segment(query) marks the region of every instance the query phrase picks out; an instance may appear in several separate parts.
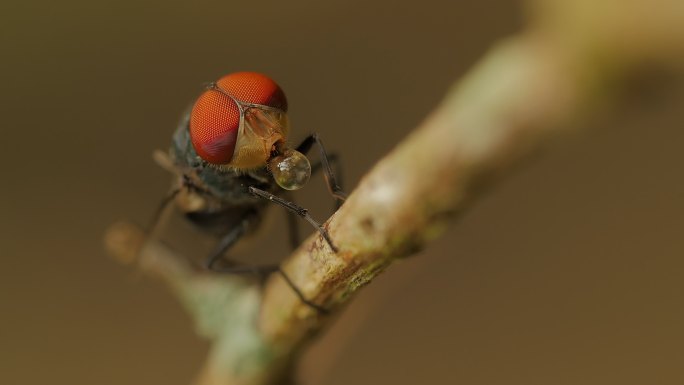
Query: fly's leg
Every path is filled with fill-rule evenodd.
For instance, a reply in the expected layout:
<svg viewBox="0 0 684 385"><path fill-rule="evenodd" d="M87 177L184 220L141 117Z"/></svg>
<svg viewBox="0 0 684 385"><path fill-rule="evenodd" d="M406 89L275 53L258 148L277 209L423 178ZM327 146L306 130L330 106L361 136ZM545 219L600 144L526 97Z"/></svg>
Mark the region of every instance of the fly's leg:
<svg viewBox="0 0 684 385"><path fill-rule="evenodd" d="M136 259L140 257L140 254L145 244L150 241L158 238L158 234L164 215L171 206L175 198L181 191L183 187L176 187L165 196L159 204L153 215L153 216L144 233L143 240L135 255Z"/></svg>
<svg viewBox="0 0 684 385"><path fill-rule="evenodd" d="M322 236L334 252L338 251L337 247L335 247L327 231L315 220L310 216L307 210L290 201L284 199L266 191L250 186L249 188L249 192L258 197L268 200L281 206L293 213L309 222Z"/></svg>
<svg viewBox="0 0 684 385"><path fill-rule="evenodd" d="M324 176L328 189L333 197L337 200L338 206L346 200L347 196L338 183L330 165L331 161L336 160L336 157L328 156L321 139L317 133L313 133L304 139L302 143L295 149L303 154L307 154L315 142L319 149L321 166L324 172Z"/></svg>
<svg viewBox="0 0 684 385"><path fill-rule="evenodd" d="M303 303L319 312L319 313L326 314L330 311L329 310L305 298L303 294L287 274L279 267L277 267L277 270L281 275L290 288L293 290L300 300Z"/></svg>
<svg viewBox="0 0 684 385"><path fill-rule="evenodd" d="M168 153L158 150L153 153L153 159L160 167L177 176L180 178L180 182L178 186L173 188L163 199L155 212L147 229L147 237L153 237L154 233L156 232L163 214L173 201L184 188L191 192L207 193L204 189L194 184L187 174L184 173L182 169L173 162ZM181 121L185 121L189 119L189 112L184 115L188 115Z"/></svg>
<svg viewBox="0 0 684 385"><path fill-rule="evenodd" d="M296 213L292 211L287 211L287 221L289 242L292 250L296 249L301 244L301 240L297 218L298 217ZM330 154L329 159L331 163L335 163L336 173L338 180L340 180L340 171L339 163L336 163L337 159L336 154ZM322 170L322 162L318 162L313 164L311 170L312 175ZM335 200L335 210L339 209L342 202L336 199Z"/></svg>
<svg viewBox="0 0 684 385"><path fill-rule="evenodd" d="M314 143L318 144L320 160L311 166L311 173L312 175L322 170L324 171L324 178L329 191L335 199L335 210L337 210L346 199L347 195L342 191L342 174L341 163L337 154L327 154L322 141L316 132L305 138L296 150L304 154L309 152ZM279 203L288 209L288 217L289 239L292 249L296 249L301 242L295 216L299 216L304 218L311 223L311 220L303 216L300 210L305 210L290 201L290 206ZM329 238L320 225L316 223L312 223L323 236L334 251L338 251L332 243ZM333 163L335 167L335 171L333 174L332 167ZM264 198L269 198L262 196Z"/></svg>
<svg viewBox="0 0 684 385"><path fill-rule="evenodd" d="M330 165L334 168L334 172L335 178L340 189L344 188L343 187L343 179L342 166L338 156L336 153L328 154L328 161ZM323 168L323 161L319 161L311 165L311 174L313 175L324 169ZM339 209L344 200L339 199L335 198L335 205L334 209L335 211Z"/></svg>
<svg viewBox="0 0 684 385"><path fill-rule="evenodd" d="M297 219L297 214L291 211L287 211L287 218L288 232L290 245L292 250L296 249L300 245L301 241ZM328 160L331 165L334 165L336 178L340 187L343 187L341 163L339 161L339 157L334 153L328 154ZM311 165L311 175L315 174L323 169L323 164L321 160ZM342 201L335 198L335 210L340 208Z"/></svg>
<svg viewBox="0 0 684 385"><path fill-rule="evenodd" d="M286 273L277 265L252 266L242 265L228 259L224 255L245 233L250 225L250 217L246 217L239 225L223 236L214 250L206 261L206 267L210 270L217 272L235 274L255 274L264 278L273 272L277 272L281 274L287 284L303 303L321 313L328 313L327 309L320 306L307 299ZM218 261L222 261L226 266L222 267L217 266Z"/></svg>
<svg viewBox="0 0 684 385"><path fill-rule="evenodd" d="M274 269L252 266L240 265L226 258L224 254L246 233L250 225L251 217L247 216L235 227L221 237L218 243L205 262L205 267L210 270L218 272L239 274L250 273L259 275L273 273ZM219 261L223 262L224 266L218 266Z"/></svg>
<svg viewBox="0 0 684 385"><path fill-rule="evenodd" d="M146 234L147 237L152 237L156 231L159 226L163 214L173 201L177 195L181 192L182 187L177 187L168 193L163 199L156 210L148 227Z"/></svg>
<svg viewBox="0 0 684 385"><path fill-rule="evenodd" d="M334 163L335 173L335 177L338 182L338 184L341 188L343 184L342 182L341 171L339 163L339 158L338 154L334 153L327 154L328 161L331 166L331 168ZM311 174L313 175L322 170L323 168L323 162L319 161L311 165Z"/></svg>

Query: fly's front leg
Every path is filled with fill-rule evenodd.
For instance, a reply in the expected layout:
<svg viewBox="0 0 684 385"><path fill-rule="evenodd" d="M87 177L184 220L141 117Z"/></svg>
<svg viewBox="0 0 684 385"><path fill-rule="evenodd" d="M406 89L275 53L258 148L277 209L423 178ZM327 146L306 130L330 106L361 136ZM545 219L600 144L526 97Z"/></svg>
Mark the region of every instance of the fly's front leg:
<svg viewBox="0 0 684 385"><path fill-rule="evenodd" d="M343 176L341 163L337 154L336 153L328 154L328 159L329 163L334 169L334 176L340 189L343 188ZM311 174L312 176L317 173L323 169L323 161L319 161L311 165ZM335 204L334 211L338 210L344 201L345 200L335 198Z"/></svg>
<svg viewBox="0 0 684 385"><path fill-rule="evenodd" d="M327 231L315 220L310 216L307 210L290 201L286 200L271 193L254 187L250 186L248 191L255 196L268 200L281 206L293 213L309 222L322 236L334 252L338 251L337 247L333 243Z"/></svg>
<svg viewBox="0 0 684 385"><path fill-rule="evenodd" d="M319 150L321 166L324 172L324 177L328 188L331 194L337 201L339 205L345 201L348 195L343 191L334 174L330 165L331 161L337 160L337 156L328 156L321 139L316 132L308 137L295 149L305 155L310 150L314 143L318 146Z"/></svg>

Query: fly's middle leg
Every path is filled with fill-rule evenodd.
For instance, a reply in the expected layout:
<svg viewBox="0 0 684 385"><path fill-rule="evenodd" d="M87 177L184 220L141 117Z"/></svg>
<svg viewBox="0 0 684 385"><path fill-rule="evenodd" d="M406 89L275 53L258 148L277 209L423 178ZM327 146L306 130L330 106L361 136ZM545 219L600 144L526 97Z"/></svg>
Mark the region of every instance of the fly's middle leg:
<svg viewBox="0 0 684 385"><path fill-rule="evenodd" d="M206 260L205 267L210 270L216 272L232 274L252 274L257 275L264 279L272 273L277 272L282 276L287 284L303 303L321 313L328 313L327 309L307 299L301 291L284 271L277 264L269 265L252 266L238 263L227 258L225 254L248 230L251 226L252 216L247 216L241 222L222 237L215 248Z"/></svg>

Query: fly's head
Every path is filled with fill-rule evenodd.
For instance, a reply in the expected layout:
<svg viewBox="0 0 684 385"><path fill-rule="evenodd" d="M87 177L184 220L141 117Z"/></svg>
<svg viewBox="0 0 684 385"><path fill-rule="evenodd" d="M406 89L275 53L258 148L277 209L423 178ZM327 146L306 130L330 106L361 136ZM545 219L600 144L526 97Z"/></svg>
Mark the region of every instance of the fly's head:
<svg viewBox="0 0 684 385"><path fill-rule="evenodd" d="M287 101L281 88L270 78L262 74L251 72L240 72L227 75L211 85L200 95L191 112L189 128L191 142L197 154L205 161L212 165L243 170L248 170L267 166L273 175L276 183L284 189L291 190L301 188L309 179L311 169L308 159L302 154L286 146L289 127L287 112Z"/></svg>

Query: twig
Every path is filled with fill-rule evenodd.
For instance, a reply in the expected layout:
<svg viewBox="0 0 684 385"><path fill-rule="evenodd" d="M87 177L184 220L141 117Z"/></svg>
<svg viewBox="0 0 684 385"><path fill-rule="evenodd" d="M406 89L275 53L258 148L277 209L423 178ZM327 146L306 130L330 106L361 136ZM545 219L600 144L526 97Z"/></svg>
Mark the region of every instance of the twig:
<svg viewBox="0 0 684 385"><path fill-rule="evenodd" d="M310 238L282 265L307 298L328 308L335 308L346 301L361 287L369 282L395 259L413 254L442 233L444 229L472 198L501 171L532 149L544 135L557 129L557 118L577 106L572 102L579 91L553 58L553 53L533 40L511 40L498 48L465 81L452 91L440 107L410 136L368 173L340 210L327 223L328 232L341 249L335 254L317 237ZM321 319L292 295L281 278L274 276L266 287L261 320L261 330L268 342L286 355L295 348L321 323Z"/></svg>

